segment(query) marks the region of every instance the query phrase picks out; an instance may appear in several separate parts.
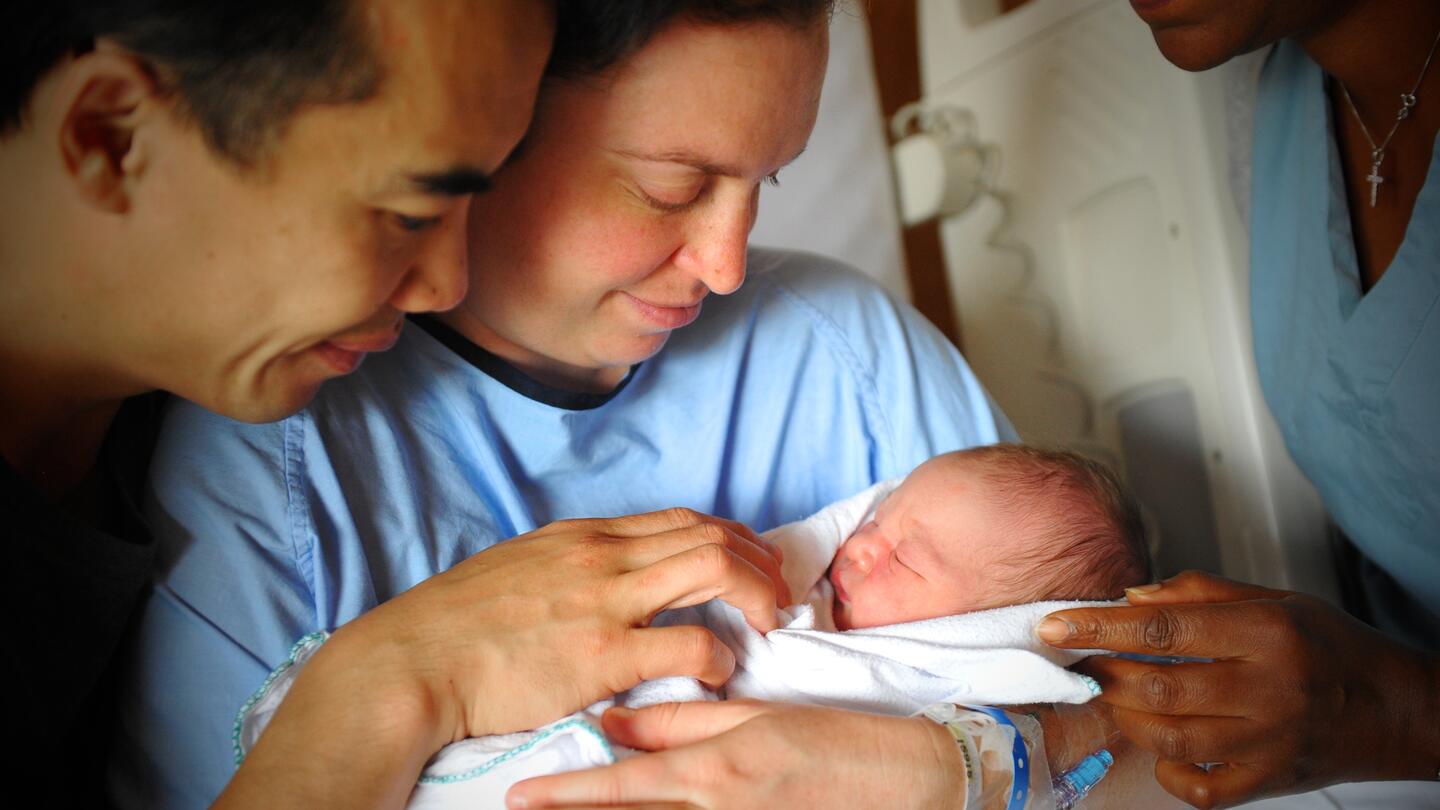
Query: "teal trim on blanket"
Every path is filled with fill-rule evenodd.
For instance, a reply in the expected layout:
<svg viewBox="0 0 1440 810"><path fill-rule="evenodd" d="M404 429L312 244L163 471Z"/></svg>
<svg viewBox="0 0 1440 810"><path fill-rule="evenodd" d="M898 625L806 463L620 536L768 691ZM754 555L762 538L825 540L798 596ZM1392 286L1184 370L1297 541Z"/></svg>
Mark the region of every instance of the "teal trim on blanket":
<svg viewBox="0 0 1440 810"><path fill-rule="evenodd" d="M558 733L571 728L578 728L592 736L601 746L609 762L616 762L616 757L609 742L591 723L579 718L572 718L549 727L527 742L478 766L459 773L442 776L422 776L417 784L435 785L452 784L477 778L510 760L517 757Z"/></svg>
<svg viewBox="0 0 1440 810"><path fill-rule="evenodd" d="M296 664L296 660L301 652L312 644L323 643L328 638L328 634L322 631L316 631L303 636L294 643L290 649L287 659L272 670L263 682L252 694L240 708L233 723L231 736L235 768L239 768L246 754L241 744L240 739L244 723L253 707L262 699L279 677Z"/></svg>

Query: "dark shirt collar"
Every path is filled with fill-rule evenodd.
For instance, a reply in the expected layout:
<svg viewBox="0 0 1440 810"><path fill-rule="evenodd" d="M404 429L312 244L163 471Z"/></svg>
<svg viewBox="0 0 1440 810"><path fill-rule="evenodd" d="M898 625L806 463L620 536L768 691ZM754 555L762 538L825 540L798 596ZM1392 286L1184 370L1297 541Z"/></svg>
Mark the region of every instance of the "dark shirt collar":
<svg viewBox="0 0 1440 810"><path fill-rule="evenodd" d="M634 377L639 364L633 366L616 387L605 393L578 392L554 387L534 379L505 360L476 344L432 315L411 316L410 320L455 353L482 372L514 391L531 400L560 409L578 411L595 409L607 403L620 394Z"/></svg>

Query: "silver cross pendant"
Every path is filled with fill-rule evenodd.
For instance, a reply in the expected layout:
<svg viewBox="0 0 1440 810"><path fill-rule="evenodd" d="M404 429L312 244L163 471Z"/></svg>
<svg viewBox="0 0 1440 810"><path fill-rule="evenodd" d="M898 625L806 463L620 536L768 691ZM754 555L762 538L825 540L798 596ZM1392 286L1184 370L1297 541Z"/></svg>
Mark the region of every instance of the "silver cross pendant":
<svg viewBox="0 0 1440 810"><path fill-rule="evenodd" d="M1370 205L1373 209L1377 204L1379 185L1384 182L1384 178L1379 175L1380 164L1377 162L1372 165L1371 172L1365 179L1370 185Z"/></svg>
<svg viewBox="0 0 1440 810"><path fill-rule="evenodd" d="M1370 205L1373 209L1377 205L1379 185L1385 181L1384 177L1379 174L1379 170L1385 158L1385 153L1383 148L1372 149L1372 164L1370 173L1365 179L1370 185Z"/></svg>

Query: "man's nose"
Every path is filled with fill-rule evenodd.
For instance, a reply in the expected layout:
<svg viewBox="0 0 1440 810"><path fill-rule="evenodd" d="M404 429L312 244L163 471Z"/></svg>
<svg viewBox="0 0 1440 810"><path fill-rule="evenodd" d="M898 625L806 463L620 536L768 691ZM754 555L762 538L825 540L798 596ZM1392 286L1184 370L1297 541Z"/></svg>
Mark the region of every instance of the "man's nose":
<svg viewBox="0 0 1440 810"><path fill-rule="evenodd" d="M450 213L438 224L411 259L411 264L390 298L391 305L403 312L416 313L448 310L459 304L467 292L469 277L467 235L465 226L467 206L461 206L459 211Z"/></svg>

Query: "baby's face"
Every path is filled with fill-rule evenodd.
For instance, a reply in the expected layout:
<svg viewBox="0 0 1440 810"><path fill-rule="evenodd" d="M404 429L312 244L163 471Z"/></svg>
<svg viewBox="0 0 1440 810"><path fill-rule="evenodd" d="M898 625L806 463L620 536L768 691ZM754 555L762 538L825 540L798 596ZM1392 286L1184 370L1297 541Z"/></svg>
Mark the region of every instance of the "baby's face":
<svg viewBox="0 0 1440 810"><path fill-rule="evenodd" d="M1008 605L1012 603L995 585L996 568L1019 547L1015 533L1002 530L995 502L976 473L974 460L949 454L932 459L916 469L877 509L873 520L851 535L837 553L828 576L836 591L834 610L837 627L841 630L905 622Z"/></svg>

